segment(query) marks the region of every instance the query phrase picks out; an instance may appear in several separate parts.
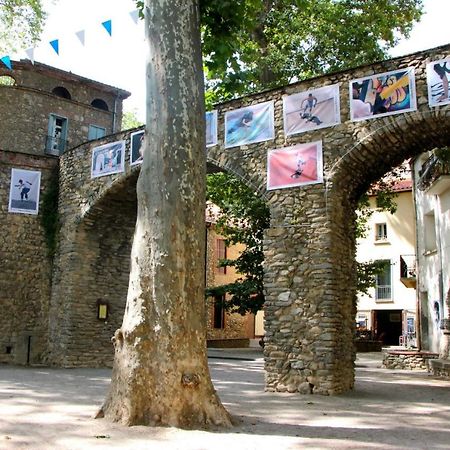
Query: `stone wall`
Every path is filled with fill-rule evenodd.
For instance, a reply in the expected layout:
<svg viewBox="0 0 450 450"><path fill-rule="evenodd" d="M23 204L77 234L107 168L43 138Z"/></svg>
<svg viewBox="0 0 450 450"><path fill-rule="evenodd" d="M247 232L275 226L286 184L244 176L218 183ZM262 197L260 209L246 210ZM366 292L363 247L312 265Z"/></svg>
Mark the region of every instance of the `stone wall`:
<svg viewBox="0 0 450 450"><path fill-rule="evenodd" d="M41 220L42 211L37 215L33 215L8 212L11 172L12 168L41 171L40 204L42 206L42 195L47 190L50 178L57 168L58 160L52 157L38 157L0 150L0 222L2 229L0 237L0 306L1 310L0 321L0 361L18 364L37 363L42 362L42 356L46 349L49 304L51 285L51 261L48 255Z"/></svg>
<svg viewBox="0 0 450 450"><path fill-rule="evenodd" d="M433 359L429 361L429 366L428 370L435 376L441 377L446 379L450 379L450 361L447 359Z"/></svg>
<svg viewBox="0 0 450 450"><path fill-rule="evenodd" d="M106 134L120 130L122 113L122 99L127 97L123 91L45 66L37 64L33 66L29 63L13 63L13 71L0 68L0 76L5 75L12 76L16 81L16 86L0 86L0 148L5 150L42 155L45 151L48 132L50 114L54 114L68 119L67 132L67 148L74 147L88 140L88 133L89 125L95 125L106 129ZM66 99L53 94L52 90L57 87L64 87L70 92L72 99ZM92 107L91 102L96 98L102 98L108 105L109 112Z"/></svg>
<svg viewBox="0 0 450 450"><path fill-rule="evenodd" d="M430 361L438 358L438 354L430 352L412 351L387 351L383 353L383 366L388 369L417 370L430 370Z"/></svg>
<svg viewBox="0 0 450 450"><path fill-rule="evenodd" d="M60 212L61 229L60 242L53 279L51 310L49 354L47 361L52 364L66 367L81 366L98 367L112 364L113 358L112 336L121 325L127 296L131 246L136 220L136 184L139 167L127 165L126 174L113 175L113 188L108 190L102 198L88 209L86 205L88 198L80 196L80 192L92 195L102 191L105 184L111 182L111 176L98 178L96 188L90 185L72 168L81 166L90 174L91 151L94 146L110 141L127 139L126 161L129 160L129 137L132 130L99 142L85 144L66 153L61 159L60 196L61 207ZM108 316L106 322L97 318L97 301L107 302Z"/></svg>
<svg viewBox="0 0 450 450"><path fill-rule="evenodd" d="M94 143L86 143L64 154L61 160L60 193L61 204L60 215L61 226L60 241L53 279L49 353L47 359L50 364L67 367L94 366L111 366L113 359L112 335L121 325L127 296L131 246L136 218L136 182L140 166L129 167L130 134L136 130L129 130ZM85 179L79 173L89 173L92 150L95 146L121 139L126 140L125 173L93 179ZM214 330L211 323L211 309L206 307L207 315L205 319L208 325L208 339L249 338L249 318L236 314L226 314L226 329ZM218 235L209 228L207 254L207 282L213 285L216 281L216 267L215 240ZM97 305L99 301L108 303L108 319L104 321L97 319ZM230 273L226 280L234 279L236 274ZM73 170L75 166L80 172Z"/></svg>
<svg viewBox="0 0 450 450"><path fill-rule="evenodd" d="M264 236L265 264L266 386L267 390L325 394L337 394L353 388L355 351L353 345L355 306L355 246L354 231L356 202L372 183L405 159L437 146L450 145L450 108L446 106L430 109L428 105L425 68L427 62L448 56L449 46L316 78L218 105L219 144L206 150L209 164L235 173L267 200L271 214L271 225ZM112 201L132 186L132 169L127 166L125 173L90 180L90 158L92 146L85 145L63 156L61 163L61 211L63 226L52 295L51 332L51 355L53 363L63 365L91 364L82 353L80 328L89 313L77 302L86 301L90 306L98 294L88 292L93 283L113 272L113 267L102 269L103 273L93 274L95 265L102 262L99 239L108 223L103 221L102 216L108 217L108 208L114 208L117 214L131 214ZM414 67L415 73L418 111L356 122L349 120L349 80L405 67ZM318 140L323 141L324 183L266 192L267 150ZM331 84L340 84L341 123L336 126L285 137L283 126L283 96ZM275 139L270 141L224 149L224 115L226 111L273 99L275 110ZM123 139L122 135L109 137L108 140ZM109 296L116 296L117 287ZM105 237L108 246L113 244Z"/></svg>

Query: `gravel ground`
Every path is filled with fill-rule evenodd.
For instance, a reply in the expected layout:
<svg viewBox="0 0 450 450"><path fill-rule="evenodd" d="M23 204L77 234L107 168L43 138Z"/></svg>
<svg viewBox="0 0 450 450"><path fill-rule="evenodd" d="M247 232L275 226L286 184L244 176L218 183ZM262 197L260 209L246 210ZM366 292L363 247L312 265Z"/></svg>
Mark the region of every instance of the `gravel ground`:
<svg viewBox="0 0 450 450"><path fill-rule="evenodd" d="M254 350L210 350L210 367L214 384L224 404L238 422L234 428L217 432L189 431L172 428L126 427L93 418L104 397L109 381L110 369L59 369L0 366L0 449L66 450L107 449L171 449L194 450L225 449L229 450L250 449L261 450L304 449L450 449L450 381L436 378L422 371L411 372L381 369L381 354L359 354L357 359L356 384L354 391L343 395L330 397L314 395L264 393L264 376L262 355Z"/></svg>

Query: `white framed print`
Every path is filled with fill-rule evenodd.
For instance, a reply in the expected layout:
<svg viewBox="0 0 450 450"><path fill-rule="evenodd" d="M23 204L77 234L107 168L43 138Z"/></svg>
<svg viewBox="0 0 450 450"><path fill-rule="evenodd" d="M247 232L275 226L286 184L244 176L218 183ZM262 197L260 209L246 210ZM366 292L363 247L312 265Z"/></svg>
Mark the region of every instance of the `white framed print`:
<svg viewBox="0 0 450 450"><path fill-rule="evenodd" d="M298 144L293 146L275 149L268 152L267 161L267 190L296 187L313 184L323 183L322 141Z"/></svg>
<svg viewBox="0 0 450 450"><path fill-rule="evenodd" d="M341 123L340 112L339 84L307 90L283 97L283 118L285 135L287 136L336 125Z"/></svg>
<svg viewBox="0 0 450 450"><path fill-rule="evenodd" d="M124 171L125 145L125 140L105 144L92 149L91 178L99 177L122 172Z"/></svg>
<svg viewBox="0 0 450 450"><path fill-rule="evenodd" d="M377 74L362 78L357 79L350 81L349 89L350 95L350 117L352 121L357 121L414 111L417 109L416 100L414 68L406 68L383 73Z"/></svg>
<svg viewBox="0 0 450 450"><path fill-rule="evenodd" d="M218 116L217 110L216 110L206 112L205 116L206 128L206 147L210 147L216 145L218 141L218 130L217 126Z"/></svg>
<svg viewBox="0 0 450 450"><path fill-rule="evenodd" d="M237 109L225 113L225 148L251 144L274 139L275 132L274 127L274 101L266 102Z"/></svg>
<svg viewBox="0 0 450 450"><path fill-rule="evenodd" d="M433 107L450 104L449 91L449 81L448 77L450 73L450 57L444 59L433 61L427 64L427 82L429 106Z"/></svg>
<svg viewBox="0 0 450 450"><path fill-rule="evenodd" d="M37 215L39 208L40 185L41 177L41 171L36 171L12 168L11 170L10 189L8 211L11 213L17 213Z"/></svg>

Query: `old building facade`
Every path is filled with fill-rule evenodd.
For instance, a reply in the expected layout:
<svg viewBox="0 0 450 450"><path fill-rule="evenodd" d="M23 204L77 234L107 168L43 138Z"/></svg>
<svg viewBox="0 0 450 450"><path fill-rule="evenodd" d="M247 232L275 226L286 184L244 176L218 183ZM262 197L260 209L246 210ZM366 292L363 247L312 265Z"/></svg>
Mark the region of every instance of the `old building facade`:
<svg viewBox="0 0 450 450"><path fill-rule="evenodd" d="M52 279L52 265L41 220L42 215L9 213L8 208L12 169L30 170L40 172L40 207L45 200L45 196L53 183L58 182L59 154L69 148L96 137L120 130L123 99L129 96L128 92L37 63L33 65L28 61L12 61L13 69L0 68L0 219L2 234L0 245L0 303L2 310L0 321L0 362L29 363L41 363L47 348L50 298Z"/></svg>
<svg viewBox="0 0 450 450"><path fill-rule="evenodd" d="M253 314L249 314L243 315L226 311L224 307L224 298L220 296L215 298L210 296L207 300L207 333L208 345L212 347L244 347L248 345L250 340L255 338L255 318ZM236 244L227 246L224 237L216 232L213 217L207 224L207 237L206 246L207 250L206 267L207 273L206 284L208 287L217 286L233 282L242 275L236 273L235 267L220 267L219 263L221 259L236 259L244 248L242 244Z"/></svg>
<svg viewBox="0 0 450 450"><path fill-rule="evenodd" d="M122 101L130 95L128 92L38 63L32 64L28 61L15 61L12 71L0 67L0 113L2 119L0 123L0 150L39 155L47 154L57 155L88 140L115 133L120 130L122 114Z"/></svg>
<svg viewBox="0 0 450 450"><path fill-rule="evenodd" d="M416 237L412 183L410 179L398 182L394 187L397 195L394 200L397 208L394 213L377 208L375 195L369 195L370 209L371 215L368 221L366 235L357 241L357 261L361 262L376 261L385 261L385 267L382 273L376 277L376 286L370 289L367 295L358 294L357 313L356 320L357 326L361 331L365 329L370 331L373 338L381 341L383 345L392 345L396 346L405 344L416 345L416 266L415 245Z"/></svg>
<svg viewBox="0 0 450 450"><path fill-rule="evenodd" d="M418 227L417 242L417 252L419 273L418 296L418 306L420 317L420 345L421 349L438 353L440 359L431 361L434 373L439 374L450 375L449 353L450 349L449 311L450 307L450 152L448 148L438 149L422 154L414 160L414 178L416 209L416 219Z"/></svg>

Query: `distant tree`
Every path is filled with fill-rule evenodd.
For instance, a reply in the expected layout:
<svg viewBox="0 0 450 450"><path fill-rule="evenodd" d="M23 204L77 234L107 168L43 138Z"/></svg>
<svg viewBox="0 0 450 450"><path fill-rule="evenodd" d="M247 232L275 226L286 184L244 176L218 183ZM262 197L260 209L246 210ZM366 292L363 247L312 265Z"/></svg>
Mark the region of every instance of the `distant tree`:
<svg viewBox="0 0 450 450"><path fill-rule="evenodd" d="M263 283L263 270L262 265L264 258L262 245L264 229L269 227L270 214L269 209L264 200L251 189L233 175L224 173L208 174L207 181L207 199L220 208L215 225L216 231L224 237L227 245L241 243L246 247L235 260L227 259L221 261L220 266L232 266L242 276L232 283L211 287L206 290L206 296L213 296L229 294L224 305L227 309L243 314L250 312L255 313L262 308L264 302Z"/></svg>
<svg viewBox="0 0 450 450"><path fill-rule="evenodd" d="M0 0L0 53L15 51L20 48L25 48L34 44L38 41L44 25L46 17L41 0Z"/></svg>
<svg viewBox="0 0 450 450"><path fill-rule="evenodd" d="M137 117L137 113L136 110L132 110L134 111L125 111L122 116L122 130L126 130L142 126L144 123L140 121Z"/></svg>

